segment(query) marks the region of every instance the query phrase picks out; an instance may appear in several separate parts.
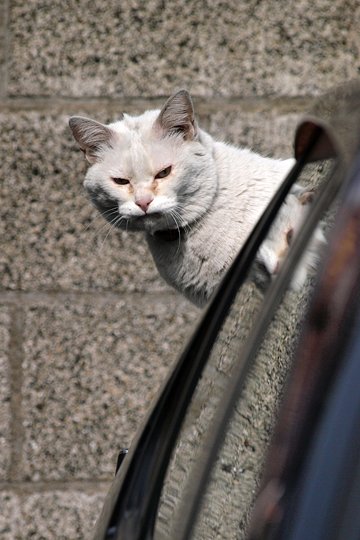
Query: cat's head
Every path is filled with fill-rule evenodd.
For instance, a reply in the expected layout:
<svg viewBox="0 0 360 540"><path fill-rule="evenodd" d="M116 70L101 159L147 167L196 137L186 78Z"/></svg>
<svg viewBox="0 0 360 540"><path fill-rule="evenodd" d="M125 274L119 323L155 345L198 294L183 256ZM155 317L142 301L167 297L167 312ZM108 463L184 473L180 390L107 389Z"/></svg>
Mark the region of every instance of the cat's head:
<svg viewBox="0 0 360 540"><path fill-rule="evenodd" d="M190 225L201 217L211 204L216 190L216 176L212 153L212 139L198 129L190 96L184 89L169 98L161 110L148 111L139 116L124 115L120 121L107 125L82 117L73 117L68 121L74 137L91 165L85 177L84 185L92 201L105 218L118 227L133 230L145 230L152 233L158 230L173 229Z"/></svg>

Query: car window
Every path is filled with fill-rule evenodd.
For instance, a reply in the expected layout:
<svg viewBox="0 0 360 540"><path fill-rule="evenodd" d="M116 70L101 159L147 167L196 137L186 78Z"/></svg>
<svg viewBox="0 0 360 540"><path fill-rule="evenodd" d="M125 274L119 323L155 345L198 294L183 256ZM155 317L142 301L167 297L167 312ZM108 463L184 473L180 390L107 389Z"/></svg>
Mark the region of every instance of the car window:
<svg viewBox="0 0 360 540"><path fill-rule="evenodd" d="M270 440L283 387L291 366L293 354L316 280L315 271L298 290L294 290L290 275L286 278L289 282L283 295L277 294L279 304L265 333L257 344L257 351L251 356L251 367L238 391L238 397L232 412L232 417L223 437L223 444L209 473L209 482L203 493L203 500L190 538L198 539L245 539L249 515L259 485L264 455ZM254 261L248 278L240 289L215 343L210 357L189 409L175 448L163 488L155 529L156 540L168 538L182 538L185 520L202 472L202 464L206 458L219 420L219 413L229 391L250 336L274 293L275 280L270 280L261 263ZM297 181L309 191L315 190L314 202L332 177L336 166L335 160L329 159L306 165ZM325 234L329 233L336 210L336 202L324 210L320 217ZM292 246L287 256L292 257Z"/></svg>

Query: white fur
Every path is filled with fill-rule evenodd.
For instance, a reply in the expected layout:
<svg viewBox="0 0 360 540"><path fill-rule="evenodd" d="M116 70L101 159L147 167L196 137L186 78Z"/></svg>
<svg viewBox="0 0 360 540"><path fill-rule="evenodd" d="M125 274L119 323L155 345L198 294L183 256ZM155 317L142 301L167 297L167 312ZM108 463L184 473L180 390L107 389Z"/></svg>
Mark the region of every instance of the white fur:
<svg viewBox="0 0 360 540"><path fill-rule="evenodd" d="M291 166L292 162L277 161L262 157L248 150L241 150L225 144L211 140L210 144L209 159L215 167L216 175L212 178L204 175L203 182L211 180L217 187L216 196L199 222L192 228L179 248L177 244L171 245L167 242L162 242L148 234L149 246L160 273L167 282L171 284L196 304L203 305L219 283L224 273L245 241L276 190Z"/></svg>
<svg viewBox="0 0 360 540"><path fill-rule="evenodd" d="M298 232L309 211L310 204L301 201L301 191L298 196L293 194L289 194L280 211L265 241L260 248L256 259L263 263L270 275L273 277L278 273L290 246L287 240L287 233L292 229L294 238ZM322 230L319 225L315 231L295 273L291 283L293 290L299 291L303 286L306 280L309 268L315 270L323 247L326 241Z"/></svg>
<svg viewBox="0 0 360 540"><path fill-rule="evenodd" d="M119 213L114 220L115 225L130 230L143 230L158 270L163 278L197 305L203 305L209 298L275 192L294 163L292 159L280 160L263 157L247 149L242 149L216 141L208 134L198 129L192 117L185 135L173 131L165 134L159 118L160 111L148 111L134 118L125 114L123 120L107 126L112 134L108 144L103 145L96 161L88 170L84 184L91 194L99 188L116 202ZM181 228L186 231L177 242L156 237L156 231ZM146 214L136 203L137 197L154 197ZM157 173L171 165L172 169L170 175L163 179L153 180ZM116 185L112 178L127 178L131 183L127 185ZM166 110L166 129L171 121L171 103ZM262 255L267 262L271 260L268 255ZM270 261L268 269L271 273Z"/></svg>

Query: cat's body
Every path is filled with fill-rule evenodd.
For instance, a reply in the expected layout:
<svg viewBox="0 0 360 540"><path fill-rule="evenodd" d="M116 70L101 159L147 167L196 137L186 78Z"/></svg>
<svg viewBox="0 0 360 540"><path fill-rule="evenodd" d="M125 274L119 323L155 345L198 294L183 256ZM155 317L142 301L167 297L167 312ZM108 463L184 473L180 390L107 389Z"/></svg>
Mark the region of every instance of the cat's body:
<svg viewBox="0 0 360 540"><path fill-rule="evenodd" d="M190 97L184 90L170 98L161 111L149 111L138 117L125 116L121 121L105 126L91 120L75 117L70 120L70 126L76 139L92 165L88 171L84 184L92 200L104 217L118 227L136 231L144 231L157 268L164 279L197 305L203 305L209 298L276 190L293 164L293 160L277 160L263 157L246 149L240 149L217 141L197 127Z"/></svg>
<svg viewBox="0 0 360 540"><path fill-rule="evenodd" d="M310 208L313 197L313 192L300 189L296 185L294 191L288 195L281 208L279 213L257 255L257 261L263 264L271 277L276 276L280 269L284 259L294 238L300 230L302 224L305 220ZM293 290L300 290L304 285L309 270L316 270L319 259L326 241L322 228L322 225L318 225L314 232L312 237L306 250L302 256L301 261L292 277L291 286Z"/></svg>
<svg viewBox="0 0 360 540"><path fill-rule="evenodd" d="M201 305L206 302L220 281L224 273L247 238L256 222L289 169L289 162L276 161L264 158L247 150L241 150L212 140L212 154L217 170L216 180L217 186L213 201L202 218L193 224L182 237L180 242L163 239L160 234L147 234L148 243L159 272L164 279L195 303ZM268 181L263 177L269 174Z"/></svg>

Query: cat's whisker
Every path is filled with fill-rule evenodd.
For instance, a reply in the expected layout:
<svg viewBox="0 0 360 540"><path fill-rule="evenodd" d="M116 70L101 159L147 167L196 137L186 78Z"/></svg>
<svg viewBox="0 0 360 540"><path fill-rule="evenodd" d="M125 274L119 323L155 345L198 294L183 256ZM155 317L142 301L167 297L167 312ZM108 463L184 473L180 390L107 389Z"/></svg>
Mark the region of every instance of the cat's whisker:
<svg viewBox="0 0 360 540"><path fill-rule="evenodd" d="M117 218L113 220L109 223L106 225L110 225L109 229L106 234L99 248L99 252L101 252L105 243L105 242L112 230L116 228L116 227L121 221L121 220L125 218L122 216L118 216Z"/></svg>
<svg viewBox="0 0 360 540"><path fill-rule="evenodd" d="M96 217L96 222L99 218L101 222L100 224L96 224L99 226L93 228L92 231L95 237L99 235L102 231L109 223L107 222L104 223L104 221L102 217L103 216L99 214L98 216L94 216ZM93 225L95 220L94 219L84 228L83 232L85 232Z"/></svg>
<svg viewBox="0 0 360 540"><path fill-rule="evenodd" d="M92 227L94 223L99 221L100 219L102 222L101 216L102 218L101 214L97 213L95 213L89 216L89 222L86 226L85 224L83 228L81 231L82 233L86 232Z"/></svg>
<svg viewBox="0 0 360 540"><path fill-rule="evenodd" d="M175 214L175 210L170 210L170 212L169 212L174 221L178 231L178 245L177 249L176 254L180 251L181 239L181 235L179 226L177 222Z"/></svg>
<svg viewBox="0 0 360 540"><path fill-rule="evenodd" d="M175 218L178 218L179 222L181 221L181 214L176 210L178 209L174 208L169 212L171 216L174 220L175 222Z"/></svg>
<svg viewBox="0 0 360 540"><path fill-rule="evenodd" d="M95 236L99 236L102 232L105 228L106 229L109 224L112 225L114 221L114 220L118 215L118 211L114 212L115 216L110 221L105 220L105 224L104 222L98 229L94 231L95 235ZM109 219L111 214L109 214L108 217Z"/></svg>
<svg viewBox="0 0 360 540"><path fill-rule="evenodd" d="M110 222L106 221L102 226L95 231L94 232L95 236L97 237L101 236L104 230L107 231L107 230L110 226L110 230L112 226L112 221Z"/></svg>
<svg viewBox="0 0 360 540"><path fill-rule="evenodd" d="M181 224L182 218L182 217L180 213L177 209L173 209L172 211L174 214L178 219ZM186 224L186 222L182 227L187 233L191 231L191 227L190 224Z"/></svg>
<svg viewBox="0 0 360 540"><path fill-rule="evenodd" d="M118 212L118 208L117 207L113 207L101 213L95 213L90 216L90 221L84 228L82 232L86 232L93 224L96 221L101 220L102 217L106 216L108 217Z"/></svg>
<svg viewBox="0 0 360 540"><path fill-rule="evenodd" d="M177 207L184 212L186 213L187 212L193 208L195 208L195 213L198 214L201 212L201 215L193 220L191 224L187 224L188 228L189 231L194 229L194 225L195 226L201 221L203 211L205 214L207 210L208 210L206 206L200 205L199 203L193 204L191 204L188 200L187 203L185 210L183 207L180 202Z"/></svg>
<svg viewBox="0 0 360 540"><path fill-rule="evenodd" d="M107 223L108 228L105 235L104 239L102 240L100 245L98 249L100 254L102 250L105 242L107 238L112 230L113 226L113 223Z"/></svg>
<svg viewBox="0 0 360 540"><path fill-rule="evenodd" d="M103 212L101 212L101 214L104 218L105 216L105 219L110 217L111 216L115 214L119 214L119 211L117 207L115 207Z"/></svg>
<svg viewBox="0 0 360 540"><path fill-rule="evenodd" d="M91 216L90 219L89 223L85 226L83 228L81 232L84 233L88 231L91 226L92 226L94 222L99 221L97 220L101 217L98 213L98 215Z"/></svg>

